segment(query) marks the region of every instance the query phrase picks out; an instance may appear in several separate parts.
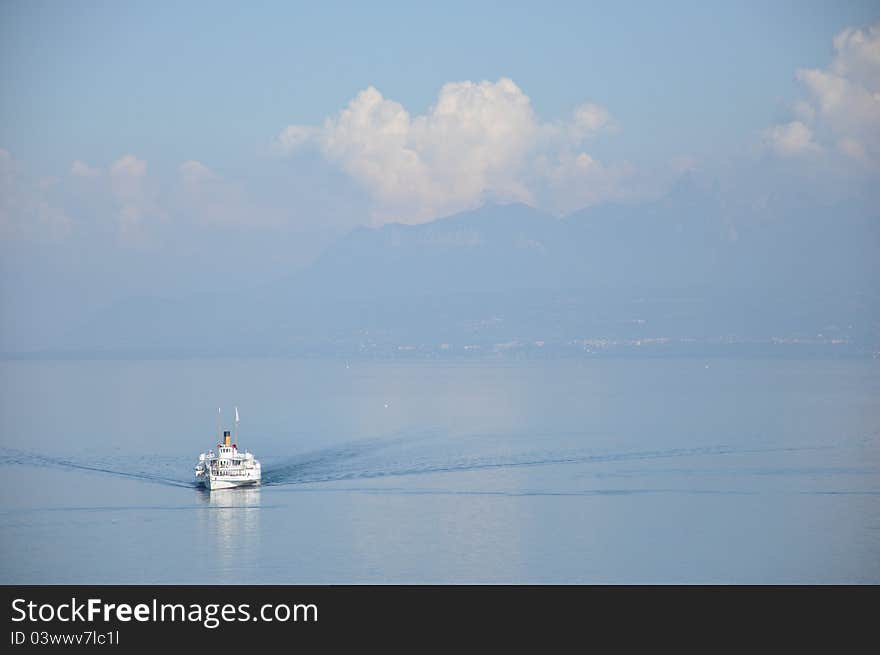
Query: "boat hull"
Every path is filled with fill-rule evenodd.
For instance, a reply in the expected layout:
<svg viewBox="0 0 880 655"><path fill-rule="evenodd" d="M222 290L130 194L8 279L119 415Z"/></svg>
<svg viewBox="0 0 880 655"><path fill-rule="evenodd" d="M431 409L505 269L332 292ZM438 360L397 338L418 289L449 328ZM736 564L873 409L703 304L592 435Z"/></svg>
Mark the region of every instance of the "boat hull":
<svg viewBox="0 0 880 655"><path fill-rule="evenodd" d="M213 490L230 489L242 487L251 487L260 485L261 481L260 478L253 478L216 476L205 476L199 481L206 489Z"/></svg>

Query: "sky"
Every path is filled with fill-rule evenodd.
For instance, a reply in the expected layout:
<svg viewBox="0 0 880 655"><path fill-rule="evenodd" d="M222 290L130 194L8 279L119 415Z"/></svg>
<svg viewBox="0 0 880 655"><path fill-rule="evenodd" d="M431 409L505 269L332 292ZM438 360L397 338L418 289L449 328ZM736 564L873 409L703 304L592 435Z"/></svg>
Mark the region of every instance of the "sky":
<svg viewBox="0 0 880 655"><path fill-rule="evenodd" d="M738 198L765 191L768 179L781 188L801 188L876 215L880 161L880 8L873 2L584 3L486 2L409 3L53 2L5 0L0 6L0 304L0 350L23 347L31 337L129 295L167 295L239 288L291 274L355 226L424 222L492 202L523 202L557 216L610 203L644 203L663 196L684 173L695 171L727 185Z"/></svg>

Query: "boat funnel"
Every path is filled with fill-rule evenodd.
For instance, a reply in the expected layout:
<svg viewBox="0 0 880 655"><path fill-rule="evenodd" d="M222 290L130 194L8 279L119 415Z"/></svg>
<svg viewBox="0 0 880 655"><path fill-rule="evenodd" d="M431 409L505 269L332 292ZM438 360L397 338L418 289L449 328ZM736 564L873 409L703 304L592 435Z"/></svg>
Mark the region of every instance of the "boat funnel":
<svg viewBox="0 0 880 655"><path fill-rule="evenodd" d="M225 430L223 434L224 438L224 445L228 448L231 444L231 439L230 432Z"/></svg>

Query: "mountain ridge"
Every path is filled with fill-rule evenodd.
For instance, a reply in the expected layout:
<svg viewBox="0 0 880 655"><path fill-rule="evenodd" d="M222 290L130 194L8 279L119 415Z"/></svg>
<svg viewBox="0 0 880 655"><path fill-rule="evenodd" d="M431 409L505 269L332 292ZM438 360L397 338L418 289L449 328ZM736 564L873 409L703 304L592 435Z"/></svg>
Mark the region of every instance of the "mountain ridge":
<svg viewBox="0 0 880 655"><path fill-rule="evenodd" d="M829 221L807 216L801 233L786 232L760 217L746 216L737 221L724 211L712 191L697 193L686 186L649 205L605 205L558 218L522 204L491 205L416 225L399 223L357 228L328 248L310 267L242 298L220 294L116 303L71 333L53 349L94 351L194 349L241 352L351 352L368 343L390 348L416 343L541 341L650 336L707 339L728 334L744 339L771 339L779 335L814 334L829 326L848 325L846 337L869 346L876 338L880 302L867 282L877 265L870 256L876 244L861 244L866 256L852 258L851 267L838 270L821 259L823 248L843 247L858 253L856 244L836 243L833 230L825 241L815 237L829 232Z"/></svg>

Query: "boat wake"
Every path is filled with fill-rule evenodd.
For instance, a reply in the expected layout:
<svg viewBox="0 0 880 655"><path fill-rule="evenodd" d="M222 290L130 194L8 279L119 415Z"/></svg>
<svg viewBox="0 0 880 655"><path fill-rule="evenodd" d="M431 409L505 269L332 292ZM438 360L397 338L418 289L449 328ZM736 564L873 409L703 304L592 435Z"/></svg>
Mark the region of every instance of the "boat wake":
<svg viewBox="0 0 880 655"><path fill-rule="evenodd" d="M626 463L654 460L708 456L712 457L800 450L805 448L736 448L726 445L640 450L607 451L582 449L510 452L511 443L501 437L502 446L491 443L494 435L456 441L457 452L449 452L450 443L431 434L403 435L351 442L330 448L316 450L289 457L263 457L262 486L300 485L394 477L555 465ZM152 483L193 489L189 459L184 457L126 456L80 459L72 457L59 457L14 450L4 463L8 465L22 465L84 471L140 480Z"/></svg>
<svg viewBox="0 0 880 655"><path fill-rule="evenodd" d="M716 445L716 446L616 452L587 452L581 451L559 452L526 452L515 454L460 455L453 457L417 457L409 458L377 457L367 448L335 449L308 454L270 466L264 474L264 485L293 485L444 473L452 473L496 469L574 464L622 463L649 460L706 456L741 455L796 450L791 448L772 448L750 449Z"/></svg>
<svg viewBox="0 0 880 655"><path fill-rule="evenodd" d="M147 462L144 457L125 457L97 458L91 457L86 461L79 461L74 458L50 456L18 450L13 452L4 460L5 465L22 465L40 468L52 468L87 471L178 487L193 488L194 483L186 479L177 469L189 470L189 466L182 467L179 458L158 458L152 455Z"/></svg>

